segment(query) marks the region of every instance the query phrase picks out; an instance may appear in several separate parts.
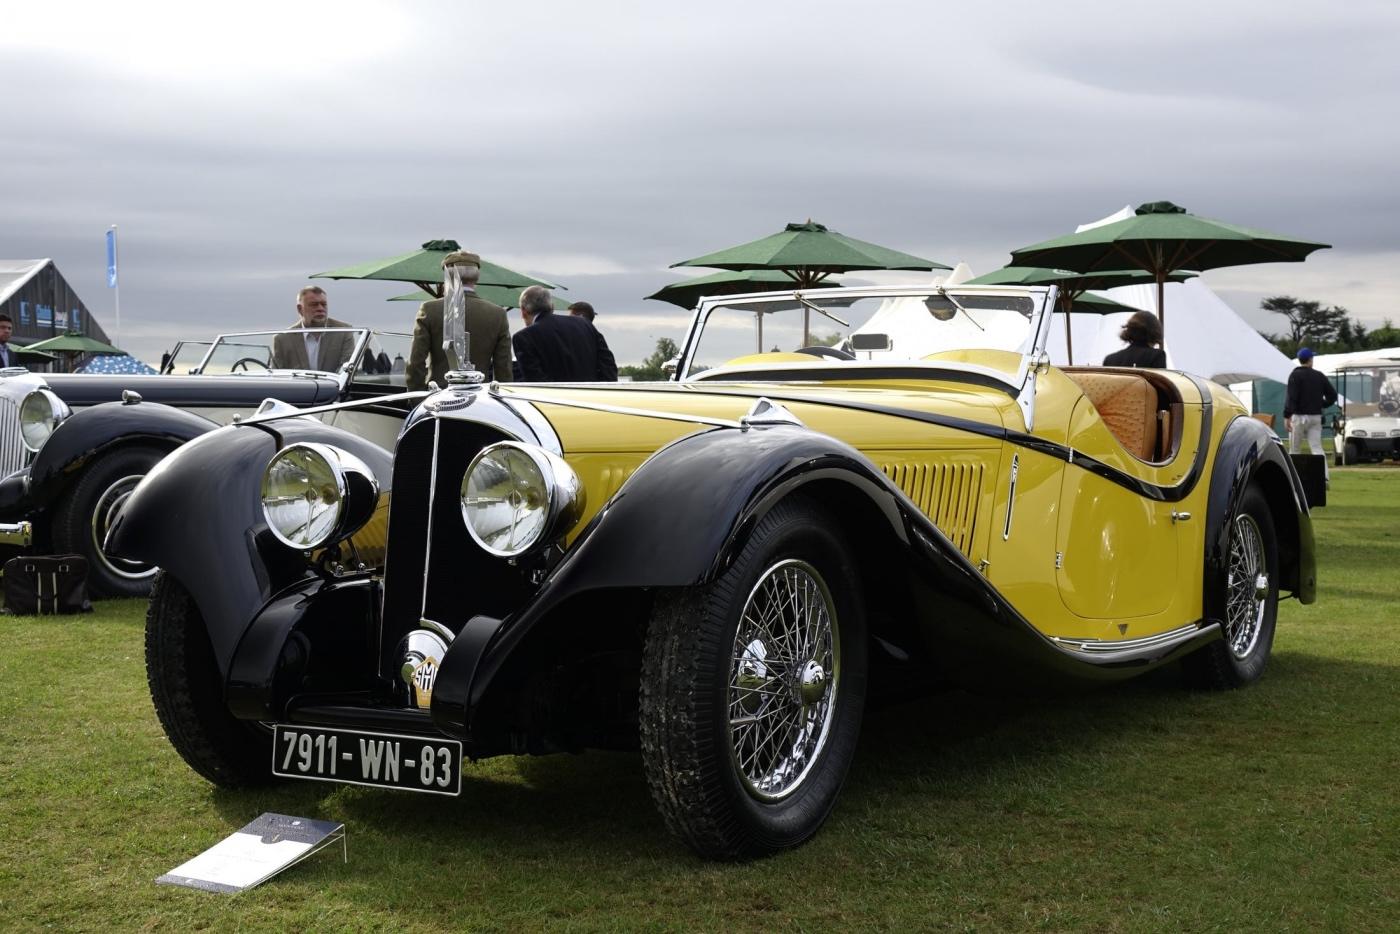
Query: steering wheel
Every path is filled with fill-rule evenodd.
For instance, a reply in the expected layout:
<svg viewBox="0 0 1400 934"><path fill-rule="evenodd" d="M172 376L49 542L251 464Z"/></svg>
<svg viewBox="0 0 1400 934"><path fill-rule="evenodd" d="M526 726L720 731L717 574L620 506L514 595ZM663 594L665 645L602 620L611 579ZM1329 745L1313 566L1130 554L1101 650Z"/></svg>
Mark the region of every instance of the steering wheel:
<svg viewBox="0 0 1400 934"><path fill-rule="evenodd" d="M270 372L271 368L263 361L259 359L250 357L244 357L235 361L229 368L231 373L241 370L248 371L248 364L256 364L264 370Z"/></svg>
<svg viewBox="0 0 1400 934"><path fill-rule="evenodd" d="M801 348L796 352L812 355L819 357L826 357L834 359L850 361L857 359L854 355L848 352L834 347L819 345L814 345Z"/></svg>

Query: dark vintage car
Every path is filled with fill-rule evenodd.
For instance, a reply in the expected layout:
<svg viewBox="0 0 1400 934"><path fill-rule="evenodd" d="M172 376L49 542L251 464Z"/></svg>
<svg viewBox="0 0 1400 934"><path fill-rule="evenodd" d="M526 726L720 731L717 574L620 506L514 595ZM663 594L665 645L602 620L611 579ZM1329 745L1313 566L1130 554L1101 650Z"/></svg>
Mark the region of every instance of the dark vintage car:
<svg viewBox="0 0 1400 934"><path fill-rule="evenodd" d="M1119 681L1176 661L1193 682L1225 689L1255 682L1269 661L1279 596L1315 600L1313 536L1298 477L1276 438L1223 387L1178 371L1052 367L1045 353L1054 289L959 286L778 293L707 301L696 313L672 383L506 386L460 372L412 412L391 454L349 431L271 412L185 444L135 490L106 544L120 558L161 566L147 617L147 664L154 705L172 743L197 773L228 787L280 776L459 795L465 758L638 747L655 802L672 832L706 857L764 854L805 841L830 814L855 749L867 695L910 686L1029 691ZM388 513L387 557L370 554Z"/></svg>
<svg viewBox="0 0 1400 934"><path fill-rule="evenodd" d="M303 410L373 398L377 401L345 411L327 410L320 417L390 448L411 402L378 399L404 384L402 358L408 353L409 336L361 329L327 329L327 333L343 333L341 359L326 371L278 369L273 350L283 332L260 332L222 335L210 342L179 344L161 375L33 374L19 368L0 372L0 514L0 547L11 553L77 553L89 558L89 588L97 596L146 595L156 569L146 564L110 558L99 548L113 517L142 477L172 450L195 437L251 414L269 398Z"/></svg>

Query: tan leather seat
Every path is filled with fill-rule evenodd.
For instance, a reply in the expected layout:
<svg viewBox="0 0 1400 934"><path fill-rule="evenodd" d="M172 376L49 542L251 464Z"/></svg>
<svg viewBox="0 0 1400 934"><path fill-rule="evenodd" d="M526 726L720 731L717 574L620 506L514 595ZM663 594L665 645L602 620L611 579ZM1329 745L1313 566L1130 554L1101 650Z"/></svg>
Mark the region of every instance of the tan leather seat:
<svg viewBox="0 0 1400 934"><path fill-rule="evenodd" d="M1161 426L1157 414L1157 391L1147 379L1135 375L1079 372L1067 374L1078 384L1099 413L1106 426L1125 448L1139 460L1153 461Z"/></svg>

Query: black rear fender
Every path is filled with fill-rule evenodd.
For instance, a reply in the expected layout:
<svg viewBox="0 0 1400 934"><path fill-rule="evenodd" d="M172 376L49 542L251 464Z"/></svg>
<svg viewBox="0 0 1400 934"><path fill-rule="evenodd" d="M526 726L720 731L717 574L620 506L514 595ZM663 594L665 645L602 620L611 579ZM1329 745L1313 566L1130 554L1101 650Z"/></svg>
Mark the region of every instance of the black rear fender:
<svg viewBox="0 0 1400 934"><path fill-rule="evenodd" d="M266 527L259 496L263 471L272 456L285 445L299 441L330 444L358 456L376 475L383 498L391 484L391 454L374 444L310 418L298 417L218 429L184 445L159 463L135 490L111 529L106 546L109 553L160 567L182 583L196 602L205 621L220 671L227 675L233 653L249 623L273 595L316 573L305 554L282 545Z"/></svg>
<svg viewBox="0 0 1400 934"><path fill-rule="evenodd" d="M1241 416L1229 423L1217 451L1208 497L1205 540L1205 620L1224 621L1225 611L1222 601L1228 569L1229 530L1246 490L1253 484L1259 486L1269 504L1277 536L1279 559L1279 591L1293 593L1303 604L1315 602L1316 595L1316 560L1311 520L1302 486L1291 462L1274 433L1257 419Z"/></svg>

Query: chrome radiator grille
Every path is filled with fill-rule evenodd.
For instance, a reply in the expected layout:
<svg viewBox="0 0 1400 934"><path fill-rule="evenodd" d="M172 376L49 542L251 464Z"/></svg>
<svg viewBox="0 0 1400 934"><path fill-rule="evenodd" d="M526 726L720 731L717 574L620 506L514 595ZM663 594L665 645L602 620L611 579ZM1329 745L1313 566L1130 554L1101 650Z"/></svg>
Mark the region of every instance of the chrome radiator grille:
<svg viewBox="0 0 1400 934"><path fill-rule="evenodd" d="M19 416L19 403L9 398L0 395L0 476L5 476L22 467L27 463L29 454L21 439Z"/></svg>
<svg viewBox="0 0 1400 934"><path fill-rule="evenodd" d="M963 554L970 555L973 544L983 476L983 464L971 461L934 462L881 463L881 469L935 524Z"/></svg>

